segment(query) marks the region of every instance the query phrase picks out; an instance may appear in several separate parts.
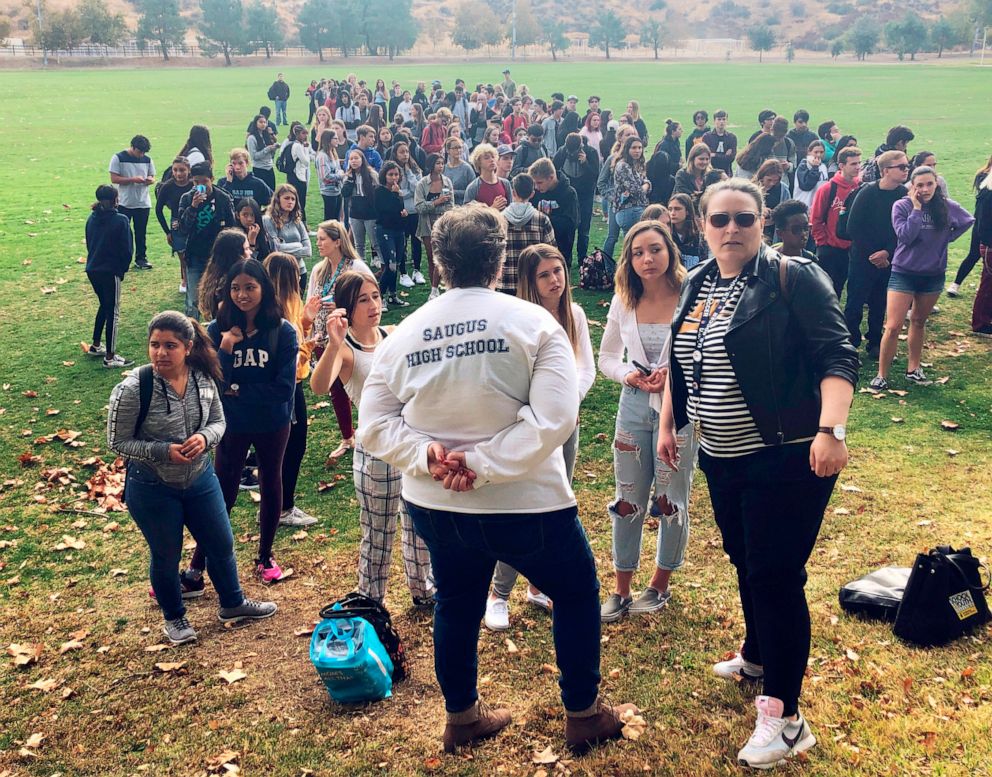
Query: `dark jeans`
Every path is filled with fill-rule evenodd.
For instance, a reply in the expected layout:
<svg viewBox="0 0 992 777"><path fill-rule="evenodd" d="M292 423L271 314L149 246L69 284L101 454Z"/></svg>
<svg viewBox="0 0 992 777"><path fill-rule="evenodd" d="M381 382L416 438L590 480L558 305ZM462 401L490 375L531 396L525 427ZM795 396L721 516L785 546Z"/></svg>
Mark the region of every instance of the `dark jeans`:
<svg viewBox="0 0 992 777"><path fill-rule="evenodd" d="M127 216L131 222L135 244L135 262L139 264L144 263L147 259L147 244L146 235L150 212L150 208L129 208L118 206L118 211Z"/></svg>
<svg viewBox="0 0 992 777"><path fill-rule="evenodd" d="M323 217L325 221L330 220L340 220L342 211L342 199L341 195L331 195L321 194L324 205Z"/></svg>
<svg viewBox="0 0 992 777"><path fill-rule="evenodd" d="M410 238L412 263L414 271L420 271L422 262L422 245L420 240L416 236L419 219L419 214L415 212L409 212L404 221L405 235ZM400 266L400 274L406 274L406 269L405 254Z"/></svg>
<svg viewBox="0 0 992 777"><path fill-rule="evenodd" d="M850 261L848 249L837 248L832 246L825 245L817 247L817 260L821 268L825 270L830 277L836 294L839 301L847 279Z"/></svg>
<svg viewBox="0 0 992 777"><path fill-rule="evenodd" d="M271 168L266 169L255 167L251 169L255 177L263 181L274 191L276 187L275 171Z"/></svg>
<svg viewBox="0 0 992 777"><path fill-rule="evenodd" d="M469 514L430 510L406 503L417 533L429 548L436 589L434 628L435 670L449 713L467 711L477 701L478 647L479 630L496 561L505 561L553 600L553 630L562 700L567 711L577 712L590 708L597 699L599 682L600 636L599 584L596 573L595 562L575 507L553 512L528 514Z"/></svg>
<svg viewBox="0 0 992 777"><path fill-rule="evenodd" d="M101 342L101 336L105 329L105 337L102 341L105 346L107 357L112 357L116 352L116 333L119 320L121 278L112 273L98 272L87 272L87 276L98 298L98 309L95 317L92 344L98 346Z"/></svg>
<svg viewBox="0 0 992 777"><path fill-rule="evenodd" d="M742 654L747 660L764 666L764 694L783 700L786 717L796 713L810 646L810 620L804 589L807 577L805 567L814 545L837 476L820 479L809 469L809 442L777 446L736 458L716 458L700 450L699 465L706 477L715 519L721 531L725 551L736 568L746 631Z"/></svg>
<svg viewBox="0 0 992 777"><path fill-rule="evenodd" d="M856 347L860 347L862 340L861 326L864 306L868 305L868 327L866 335L868 347L877 347L881 340L887 303L887 289L891 271L889 267L881 269L871 264L866 257L857 257L851 253L847 283L847 295L844 313L852 344Z"/></svg>
<svg viewBox="0 0 992 777"><path fill-rule="evenodd" d="M406 232L402 229L392 229L376 224L375 229L376 241L382 254L383 272L380 282L383 296L395 296L397 289L397 274L400 266L405 266L405 250Z"/></svg>
<svg viewBox="0 0 992 777"><path fill-rule="evenodd" d="M271 555L271 551L282 508L282 465L291 425L287 425L275 431L260 433L238 433L227 429L216 450L215 463L217 474L227 511L233 510L239 491L239 486L249 448L254 446L257 459L260 500L259 507L259 522L260 532L258 560L264 563ZM190 568L203 570L204 566L204 551L198 544L190 564Z"/></svg>
<svg viewBox="0 0 992 777"><path fill-rule="evenodd" d="M221 607L235 607L241 604L244 598L239 582L231 528L218 480L211 464L187 489L167 485L161 482L150 467L132 462L127 467L125 499L130 514L145 537L151 551L150 568L151 587L167 621L182 617L186 611L182 601L178 570L182 554L184 525L206 553L210 578L217 592Z"/></svg>
<svg viewBox="0 0 992 777"><path fill-rule="evenodd" d="M578 200L579 222L577 232L577 258L579 262L588 255L589 243L589 239L594 201L594 190L588 193L578 194Z"/></svg>
<svg viewBox="0 0 992 777"><path fill-rule="evenodd" d="M296 387L294 405L294 413L295 423L291 424L290 431L283 460L282 471L282 512L291 508L295 505L295 492L303 458L306 450L308 427L306 400L302 382L297 382Z"/></svg>
<svg viewBox="0 0 992 777"><path fill-rule="evenodd" d="M571 269L573 258L573 249L576 233L576 229L574 223L568 222L568 225L562 225L554 226L555 241L558 247L566 261L567 266Z"/></svg>

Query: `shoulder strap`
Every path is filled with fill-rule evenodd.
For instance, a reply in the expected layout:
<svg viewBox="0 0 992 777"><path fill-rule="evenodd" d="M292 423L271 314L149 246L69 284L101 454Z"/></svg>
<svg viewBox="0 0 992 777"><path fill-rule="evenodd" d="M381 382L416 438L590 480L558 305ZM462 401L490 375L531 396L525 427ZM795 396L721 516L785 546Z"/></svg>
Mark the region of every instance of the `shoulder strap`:
<svg viewBox="0 0 992 777"><path fill-rule="evenodd" d="M140 367L137 372L139 380L139 410L134 429L134 436L136 438L148 414L152 397L154 386L153 380L154 378L152 364L147 364Z"/></svg>
<svg viewBox="0 0 992 777"><path fill-rule="evenodd" d="M267 334L266 346L269 356L266 366L271 366L274 370L275 364L275 358L278 348L278 343L281 326L281 320L280 323L274 327L270 328Z"/></svg>
<svg viewBox="0 0 992 777"><path fill-rule="evenodd" d="M787 256L779 255L778 269L780 292L788 305L791 301L791 295L788 284L788 271L789 261Z"/></svg>

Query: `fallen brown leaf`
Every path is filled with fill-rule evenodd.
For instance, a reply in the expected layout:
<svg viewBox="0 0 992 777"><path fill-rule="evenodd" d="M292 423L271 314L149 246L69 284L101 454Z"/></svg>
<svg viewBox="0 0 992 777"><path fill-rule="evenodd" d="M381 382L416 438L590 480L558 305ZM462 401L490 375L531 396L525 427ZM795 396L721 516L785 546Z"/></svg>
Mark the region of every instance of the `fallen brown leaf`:
<svg viewBox="0 0 992 777"><path fill-rule="evenodd" d="M550 745L540 752L534 752L532 758L532 763L537 764L553 764L558 762L559 758L552 750Z"/></svg>

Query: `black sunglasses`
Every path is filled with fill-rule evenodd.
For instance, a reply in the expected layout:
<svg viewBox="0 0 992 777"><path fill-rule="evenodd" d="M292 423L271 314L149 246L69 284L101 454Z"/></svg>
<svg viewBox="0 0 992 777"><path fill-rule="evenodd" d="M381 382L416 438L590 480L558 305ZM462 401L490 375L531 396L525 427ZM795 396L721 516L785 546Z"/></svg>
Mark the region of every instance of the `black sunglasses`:
<svg viewBox="0 0 992 777"><path fill-rule="evenodd" d="M718 229L724 228L733 220L736 225L741 228L748 228L754 225L758 218L758 214L753 212L739 212L735 214L731 214L723 212L716 212L708 215L708 221L711 226Z"/></svg>
<svg viewBox="0 0 992 777"><path fill-rule="evenodd" d="M903 163L905 164L892 165L886 166L885 170L886 169L898 169L902 171L906 171L909 170L910 165Z"/></svg>

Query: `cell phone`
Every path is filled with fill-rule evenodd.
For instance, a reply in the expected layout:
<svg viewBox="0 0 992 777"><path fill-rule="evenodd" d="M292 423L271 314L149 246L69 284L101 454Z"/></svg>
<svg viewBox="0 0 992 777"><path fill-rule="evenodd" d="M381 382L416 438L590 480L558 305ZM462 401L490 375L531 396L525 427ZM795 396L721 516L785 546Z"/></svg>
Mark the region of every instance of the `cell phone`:
<svg viewBox="0 0 992 777"><path fill-rule="evenodd" d="M206 186L202 184L196 186L196 192L200 194L205 194L206 192Z"/></svg>
<svg viewBox="0 0 992 777"><path fill-rule="evenodd" d="M635 360L632 360L632 365L640 372L645 376L651 376L652 370L646 367Z"/></svg>
<svg viewBox="0 0 992 777"><path fill-rule="evenodd" d="M325 296L321 297L321 303L334 303L334 294L332 293Z"/></svg>

